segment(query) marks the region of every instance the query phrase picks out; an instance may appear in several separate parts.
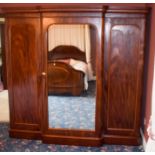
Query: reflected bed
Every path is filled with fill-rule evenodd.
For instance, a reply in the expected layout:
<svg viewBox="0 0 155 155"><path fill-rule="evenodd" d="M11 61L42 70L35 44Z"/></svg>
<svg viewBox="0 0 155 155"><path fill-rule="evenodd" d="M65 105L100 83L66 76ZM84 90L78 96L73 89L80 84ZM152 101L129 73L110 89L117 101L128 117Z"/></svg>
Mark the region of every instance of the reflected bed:
<svg viewBox="0 0 155 155"><path fill-rule="evenodd" d="M80 95L82 92L88 88L87 79L87 66L85 58L85 54L84 52L79 50L77 47L73 46L61 45L62 46L58 46L51 51L48 52L48 92L50 95L55 94L68 94L76 96Z"/></svg>

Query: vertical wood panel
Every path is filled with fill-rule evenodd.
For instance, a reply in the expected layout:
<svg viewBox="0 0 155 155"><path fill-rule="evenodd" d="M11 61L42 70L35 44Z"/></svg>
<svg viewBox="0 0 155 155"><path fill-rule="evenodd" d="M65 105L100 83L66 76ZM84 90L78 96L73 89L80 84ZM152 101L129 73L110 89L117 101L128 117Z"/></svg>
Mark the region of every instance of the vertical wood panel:
<svg viewBox="0 0 155 155"><path fill-rule="evenodd" d="M142 81L143 60L144 46L144 33L145 23L143 19L137 19L132 18L126 19L128 18L106 18L105 41L104 68L105 78L104 82L105 102L105 115L105 131L110 134L122 135L133 135L138 133L139 131L140 107L141 103Z"/></svg>
<svg viewBox="0 0 155 155"><path fill-rule="evenodd" d="M137 62L138 58L140 42L140 32L138 28L134 26L130 25L117 25L112 28L111 33L111 51L109 54L109 61L110 65L109 74L109 79L108 84L109 82L108 109L109 109L108 116L108 127L111 128L127 128L131 129L134 128L135 110L135 106L137 103L137 94L138 90L137 85L137 76L138 72L137 68L138 66ZM123 110L121 112L121 106Z"/></svg>
<svg viewBox="0 0 155 155"><path fill-rule="evenodd" d="M35 18L27 20L28 19L16 18L18 19L13 19L9 20L10 25L9 29L10 51L10 61L10 68L9 79L11 83L11 88L12 92L11 94L13 99L10 107L14 109L11 109L11 122L13 119L13 124L16 124L14 128L20 128L27 129L35 127L33 128L38 128L39 125L40 127L40 113L39 109L40 107L38 99L38 72L39 62L42 60L38 60L39 50L40 52L39 45L39 38L38 40L40 33L40 20ZM24 125L22 127L22 124L26 124ZM27 127L24 126L27 125Z"/></svg>

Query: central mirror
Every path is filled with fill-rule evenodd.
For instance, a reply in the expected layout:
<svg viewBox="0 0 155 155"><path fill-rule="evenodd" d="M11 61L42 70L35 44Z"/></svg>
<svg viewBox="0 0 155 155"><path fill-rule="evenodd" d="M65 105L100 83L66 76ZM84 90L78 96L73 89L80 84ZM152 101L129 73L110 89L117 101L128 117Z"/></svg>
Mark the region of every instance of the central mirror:
<svg viewBox="0 0 155 155"><path fill-rule="evenodd" d="M93 26L86 24L55 24L49 26L48 31L48 55L47 74L48 102L48 120L49 128L77 129L86 130L95 130L96 93L96 56L94 44L96 38L94 34L95 29Z"/></svg>

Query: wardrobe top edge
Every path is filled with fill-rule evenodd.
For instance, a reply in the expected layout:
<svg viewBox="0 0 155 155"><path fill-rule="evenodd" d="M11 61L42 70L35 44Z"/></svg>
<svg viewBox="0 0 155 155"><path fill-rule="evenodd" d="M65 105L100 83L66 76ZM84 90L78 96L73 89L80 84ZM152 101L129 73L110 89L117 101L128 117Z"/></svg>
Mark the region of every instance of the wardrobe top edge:
<svg viewBox="0 0 155 155"><path fill-rule="evenodd" d="M117 6L113 6L95 5L94 3L94 6L90 5L86 6L86 5L77 6L73 5L74 6L68 6L68 8L65 4L64 6L60 5L60 7L53 5L55 6L45 7L38 6L34 7L1 7L0 10L0 14L20 13L48 13L52 12L59 13L65 12L63 13L70 13L75 12L73 13L87 12L92 13L96 12L111 13L141 13L145 14L149 12L150 8L151 7L137 7Z"/></svg>
<svg viewBox="0 0 155 155"><path fill-rule="evenodd" d="M106 13L141 13L145 14L149 12L151 8L149 7L126 7L120 6L122 7L111 6L113 7L108 7L108 10L107 8Z"/></svg>

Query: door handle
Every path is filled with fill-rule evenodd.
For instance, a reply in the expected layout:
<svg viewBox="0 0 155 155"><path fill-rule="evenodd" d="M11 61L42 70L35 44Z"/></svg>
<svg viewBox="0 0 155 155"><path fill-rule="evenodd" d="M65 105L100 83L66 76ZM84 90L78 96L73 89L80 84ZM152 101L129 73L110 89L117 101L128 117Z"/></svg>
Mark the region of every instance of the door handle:
<svg viewBox="0 0 155 155"><path fill-rule="evenodd" d="M42 72L41 74L44 78L46 76L46 72Z"/></svg>

